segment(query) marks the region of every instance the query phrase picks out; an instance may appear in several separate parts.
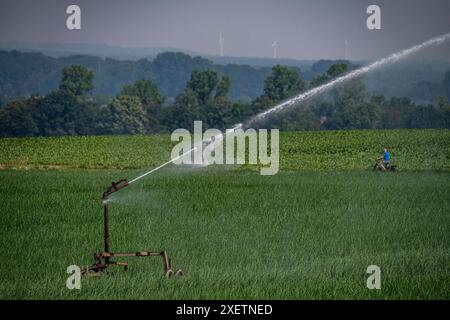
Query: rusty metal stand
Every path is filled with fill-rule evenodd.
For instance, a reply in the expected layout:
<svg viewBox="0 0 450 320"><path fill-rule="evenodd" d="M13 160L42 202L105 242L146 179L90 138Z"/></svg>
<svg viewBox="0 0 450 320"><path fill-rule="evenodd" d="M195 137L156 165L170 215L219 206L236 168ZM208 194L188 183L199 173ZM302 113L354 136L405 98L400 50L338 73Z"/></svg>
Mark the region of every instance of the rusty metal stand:
<svg viewBox="0 0 450 320"><path fill-rule="evenodd" d="M129 185L125 179L120 180L112 183L110 187L103 193L104 223L104 251L99 253L94 253L94 264L90 266L84 266L82 269L82 275L100 276L108 267L112 265L124 267L124 271L128 271L128 262L111 261L112 258L133 257L140 257L161 256L163 260L165 277L178 276L183 275L183 271L179 269L174 272L172 267L171 260L169 259L166 251L155 252L145 251L141 251L129 253L114 253L110 252L109 227L109 196L113 193L118 191Z"/></svg>

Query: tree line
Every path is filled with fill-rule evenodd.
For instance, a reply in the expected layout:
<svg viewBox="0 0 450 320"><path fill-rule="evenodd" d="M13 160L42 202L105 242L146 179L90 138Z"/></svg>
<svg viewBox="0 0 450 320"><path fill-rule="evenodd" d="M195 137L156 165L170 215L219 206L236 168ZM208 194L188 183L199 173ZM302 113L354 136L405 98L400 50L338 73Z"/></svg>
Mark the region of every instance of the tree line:
<svg viewBox="0 0 450 320"><path fill-rule="evenodd" d="M348 71L348 64L339 63L331 66L327 72L314 78L307 84L297 69L279 65L274 66L265 80L263 94L249 102L229 100L229 95L231 82L229 77L220 74L214 70L193 70L183 90L173 101L169 101L152 80L140 80L122 87L121 91L112 99L102 100L92 94L94 86L94 75L92 71L81 65L66 66L62 72L62 79L57 89L44 96L36 95L12 101L8 103L0 109L0 136L43 136L66 135L123 134L136 134L162 132L169 132L177 128L192 129L194 120L202 120L206 127L225 129L236 123L241 122L262 111L294 95L331 80ZM360 79L341 86L320 97L307 102L303 105L272 116L257 125L269 128L279 128L283 130L329 130L383 128L450 128L450 108L447 97L440 97L435 105L417 105L405 98L395 98L387 99L381 95L370 95Z"/></svg>
<svg viewBox="0 0 450 320"><path fill-rule="evenodd" d="M145 79L151 79L156 83L163 94L168 97L175 97L182 92L193 70L206 70L211 69L229 77L233 81L228 94L231 100L243 99L250 101L261 94L264 80L272 70L268 67L259 68L241 65L218 65L209 60L202 57L193 57L180 52L165 52L158 54L153 60L141 59L136 61L118 60L93 56L79 55L55 58L37 52L0 51L0 105L4 104L19 97L25 97L35 93L45 95L59 86L62 69L74 65L83 65L94 72L94 88L92 92L94 96L100 96L113 97L119 93L124 85L133 83L138 80Z"/></svg>

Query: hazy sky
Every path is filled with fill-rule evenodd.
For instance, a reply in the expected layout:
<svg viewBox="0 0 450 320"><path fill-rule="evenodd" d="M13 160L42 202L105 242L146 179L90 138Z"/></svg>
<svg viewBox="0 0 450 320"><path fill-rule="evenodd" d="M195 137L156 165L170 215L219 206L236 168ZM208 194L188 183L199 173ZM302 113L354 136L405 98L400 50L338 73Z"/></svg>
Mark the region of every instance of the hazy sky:
<svg viewBox="0 0 450 320"><path fill-rule="evenodd" d="M219 31L223 33L225 40L225 55L238 56L271 57L273 50L271 46L274 40L278 40L278 56L299 59L344 58L344 41L349 40L349 58L354 59L367 59L380 57L421 42L434 36L450 32L450 0L255 0L108 0L0 0L0 41L11 41L108 44L132 47L145 47L160 46L186 49L202 53L217 54ZM79 4L82 12L82 30L70 31L66 29L66 7L70 4ZM366 9L371 3L381 6L382 31L371 31L366 28Z"/></svg>

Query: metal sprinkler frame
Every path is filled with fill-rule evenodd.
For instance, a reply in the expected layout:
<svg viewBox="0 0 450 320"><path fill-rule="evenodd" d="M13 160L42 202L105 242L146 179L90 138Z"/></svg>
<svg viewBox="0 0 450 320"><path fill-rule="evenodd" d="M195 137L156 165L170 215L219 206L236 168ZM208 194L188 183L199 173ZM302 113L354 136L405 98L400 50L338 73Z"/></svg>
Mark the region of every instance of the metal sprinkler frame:
<svg viewBox="0 0 450 320"><path fill-rule="evenodd" d="M94 253L94 264L89 266L89 265L83 267L81 273L83 275L100 276L109 266L120 266L124 267L124 271L128 271L128 262L111 261L112 258L135 257L141 257L162 256L164 267L164 273L167 278L174 276L183 276L183 272L180 268L174 272L172 266L171 260L166 251L153 252L151 251L125 252L116 253L110 252L109 220L109 198L111 194L120 190L128 186L129 184L126 179L122 179L112 183L111 186L103 193L104 223L104 251L99 253Z"/></svg>

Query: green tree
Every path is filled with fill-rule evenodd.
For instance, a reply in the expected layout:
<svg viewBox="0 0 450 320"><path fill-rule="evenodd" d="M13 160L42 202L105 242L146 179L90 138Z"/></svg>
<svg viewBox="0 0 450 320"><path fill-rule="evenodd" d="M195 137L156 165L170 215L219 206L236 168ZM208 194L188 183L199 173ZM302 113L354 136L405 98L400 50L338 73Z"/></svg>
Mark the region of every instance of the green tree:
<svg viewBox="0 0 450 320"><path fill-rule="evenodd" d="M366 91L364 83L359 79L333 91L333 110L331 115L323 124L324 128L336 130L339 129L363 129L376 128L379 126L382 115L382 112L379 106L368 101L368 95Z"/></svg>
<svg viewBox="0 0 450 320"><path fill-rule="evenodd" d="M300 74L297 70L280 65L277 65L272 68L272 74L265 79L264 95L268 97L271 101L280 101L285 99L304 90L305 88L305 82L301 79Z"/></svg>
<svg viewBox="0 0 450 320"><path fill-rule="evenodd" d="M310 83L310 87L313 88L317 87L327 82L328 80L328 79L327 75L320 75L313 78Z"/></svg>
<svg viewBox="0 0 450 320"><path fill-rule="evenodd" d="M28 99L13 103L7 108L1 120L9 123L1 126L12 135L41 135L45 136L56 135L81 135L94 133L95 126L94 122L96 114L90 99L84 99L84 95L88 93L92 87L92 73L83 67L72 66L64 69L63 74L63 79L60 85L60 90L50 92L46 97L33 96Z"/></svg>
<svg viewBox="0 0 450 320"><path fill-rule="evenodd" d="M233 107L229 99L225 96L219 96L209 102L205 109L205 114L206 120L208 127L220 129L226 129L228 125L232 125L233 115Z"/></svg>
<svg viewBox="0 0 450 320"><path fill-rule="evenodd" d="M251 108L251 114L245 114L249 116L254 115L261 112L265 110L276 103L277 102L271 99L266 95L262 95L254 100L252 103Z"/></svg>
<svg viewBox="0 0 450 320"><path fill-rule="evenodd" d="M338 64L334 64L328 69L327 74L327 75L329 79L333 79L338 77L347 72L348 68L347 64L343 63L336 63Z"/></svg>
<svg viewBox="0 0 450 320"><path fill-rule="evenodd" d="M381 111L379 107L375 105L365 101L355 104L347 105L338 109L333 115L329 121L327 121L325 125L327 129L340 130L363 129L372 129L377 128L381 118Z"/></svg>
<svg viewBox="0 0 450 320"><path fill-rule="evenodd" d="M220 81L217 87L216 91L215 98L222 97L226 97L230 89L230 78L225 76L223 76Z"/></svg>
<svg viewBox="0 0 450 320"><path fill-rule="evenodd" d="M33 107L32 112L33 118L39 130L38 134L46 136L61 135L85 135L94 133L95 122L94 124L96 113L92 104L77 97L58 90L50 93L46 97L37 100Z"/></svg>
<svg viewBox="0 0 450 320"><path fill-rule="evenodd" d="M444 84L445 91L447 96L447 101L449 101L450 103L450 69L445 75L443 84Z"/></svg>
<svg viewBox="0 0 450 320"><path fill-rule="evenodd" d="M329 69L327 70L326 74L320 75L313 78L310 83L310 87L313 88L321 85L331 80L340 76L346 72L348 71L348 65L344 63L337 63L332 65L331 65Z"/></svg>
<svg viewBox="0 0 450 320"><path fill-rule="evenodd" d="M138 80L132 85L125 85L121 91L121 95L125 95L134 96L138 97L141 102L143 106L154 107L159 107L164 103L166 99L164 95L160 92L157 86L153 81L149 80Z"/></svg>
<svg viewBox="0 0 450 320"><path fill-rule="evenodd" d="M90 94L93 88L93 80L94 76L92 71L88 70L86 67L79 65L72 65L74 66L67 67L63 69L63 74L59 89L64 93L76 96L81 96L85 95Z"/></svg>
<svg viewBox="0 0 450 320"><path fill-rule="evenodd" d="M161 110L162 106L166 99L166 98L159 90L157 86L153 81L149 80L139 80L132 85L128 85L124 86L122 90L121 95L125 95L137 97L140 101L147 114L148 120L146 124L146 132L154 132L160 130L160 124Z"/></svg>
<svg viewBox="0 0 450 320"><path fill-rule="evenodd" d="M397 128L408 128L408 119L410 116L410 114L414 112L415 108L413 104L409 99L405 98L399 98L393 97L382 106L383 110L382 121L382 128L390 128L388 129Z"/></svg>
<svg viewBox="0 0 450 320"><path fill-rule="evenodd" d="M136 134L145 133L147 118L146 113L140 101L137 97L125 95L119 95L108 105L101 110L100 115L101 116L99 125L102 133L111 134Z"/></svg>
<svg viewBox="0 0 450 320"><path fill-rule="evenodd" d="M177 119L170 125L172 128L174 123L182 123L184 128L191 128L192 124L187 123L196 120L203 120L208 127L214 127L221 128L231 120L232 116L232 106L227 96L230 86L230 79L224 76L220 78L216 71L210 70L201 71L199 70L194 70L188 83L184 93L177 97L176 102L176 106L174 109L178 113L173 115ZM180 112L180 108L184 107L186 109ZM182 114L185 120L179 119ZM190 111L190 115L185 114L186 111Z"/></svg>
<svg viewBox="0 0 450 320"><path fill-rule="evenodd" d="M313 112L308 108L304 106L299 107L272 115L271 117L254 125L258 128L264 128L269 129L274 128L279 129L285 131L310 131L317 130L321 127L319 121Z"/></svg>
<svg viewBox="0 0 450 320"><path fill-rule="evenodd" d="M33 117L37 125L39 131L39 135L82 135L94 133L95 126L94 122L96 114L92 102L92 98L86 99L86 96L89 95L93 87L93 73L83 66L75 65L64 68L62 72L62 79L58 90L50 93L43 99L38 100L33 110Z"/></svg>
<svg viewBox="0 0 450 320"><path fill-rule="evenodd" d="M440 97L438 97L437 101L438 109L441 114L441 119L442 127L446 128L450 128L450 104L446 98L442 96Z"/></svg>
<svg viewBox="0 0 450 320"><path fill-rule="evenodd" d="M151 71L160 89L165 95L174 97L183 92L187 83L191 77L193 70L205 70L213 68L212 62L201 57L192 57L180 52L164 52L157 55L151 64Z"/></svg>
<svg viewBox="0 0 450 320"><path fill-rule="evenodd" d="M287 113L287 116L281 117L281 122L278 127L282 130L289 131L298 131L296 130L305 131L312 131L317 130L321 127L319 121L311 110L307 108L299 108Z"/></svg>
<svg viewBox="0 0 450 320"><path fill-rule="evenodd" d="M7 104L7 105L0 109L0 136L30 136L34 135L38 133L38 129L36 124L32 116L32 110L34 102L30 99L20 100L14 101Z"/></svg>
<svg viewBox="0 0 450 320"><path fill-rule="evenodd" d="M191 79L187 82L187 88L191 90L196 96L200 105L206 105L213 96L219 83L219 78L217 72L212 70L201 71L199 70L194 70L191 75Z"/></svg>
<svg viewBox="0 0 450 320"><path fill-rule="evenodd" d="M162 120L163 124L167 129L171 131L180 128L184 128L188 130L193 130L193 124L195 120L204 120L204 117L202 113L202 110L199 105L197 97L194 91L190 89L186 89L184 92L176 97L174 105L163 109L163 115Z"/></svg>

